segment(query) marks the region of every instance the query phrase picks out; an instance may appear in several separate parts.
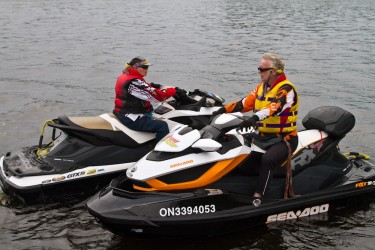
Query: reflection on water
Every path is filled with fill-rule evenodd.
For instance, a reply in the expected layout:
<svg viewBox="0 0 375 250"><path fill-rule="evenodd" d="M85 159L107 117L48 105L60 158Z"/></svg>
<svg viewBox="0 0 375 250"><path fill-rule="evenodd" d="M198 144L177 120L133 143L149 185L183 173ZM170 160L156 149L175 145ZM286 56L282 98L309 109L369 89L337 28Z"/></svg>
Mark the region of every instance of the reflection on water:
<svg viewBox="0 0 375 250"><path fill-rule="evenodd" d="M130 58L139 55L146 56L153 64L149 71L148 80L191 90L198 88L215 92L230 102L243 97L257 85L259 78L256 70L261 53L274 50L285 58L287 75L297 87L301 96L300 119L311 109L324 105L335 105L351 111L356 117L356 126L340 144L342 151L358 151L371 156L375 155L374 108L375 91L373 87L375 48L374 4L369 0L298 1L286 0L281 3L269 0L263 1L200 0L182 1L153 0L137 1L86 1L12 1L0 0L0 21L2 29L0 33L0 124L0 154L26 146L37 144L41 127L44 121L62 114L77 115L95 115L113 110L113 89L116 77ZM338 215L322 221L303 221L243 232L224 237L180 241L150 240L144 241L118 237L101 228L86 211L84 201L72 204L24 207L6 198L0 192L0 244L6 249L30 249L32 245L37 249L131 249L162 248L248 249L353 248L371 248L374 234L374 204L370 202L357 210L343 209Z"/></svg>
<svg viewBox="0 0 375 250"><path fill-rule="evenodd" d="M309 248L313 249L336 246L338 248L373 249L373 240L370 239L374 236L373 229L375 225L375 220L372 215L375 205L372 200L364 200L360 201L356 200L356 204L352 203L342 207L342 209L335 212L334 216L329 216L327 221L318 219L316 222L310 220L305 223L304 221L299 221L281 225L280 227L283 233L284 245L288 246L293 245L293 248L299 249L304 248Z"/></svg>
<svg viewBox="0 0 375 250"><path fill-rule="evenodd" d="M0 220L2 227L2 233L0 239L2 246L9 246L5 249L30 249L30 245L37 249L41 248L46 249L68 249L78 247L83 245L87 248L92 248L107 247L113 235L96 225L94 219L85 212L85 202L83 202L68 207L62 204L49 205L45 206L34 206L14 208L10 210L2 206L0 212Z"/></svg>
<svg viewBox="0 0 375 250"><path fill-rule="evenodd" d="M333 246L347 248L372 249L375 222L374 215L375 204L372 198L364 200L354 200L345 204L333 214L327 213L261 226L247 230L228 234L198 238L170 239L139 239L116 236L102 228L85 210L86 200L70 204L56 204L25 206L14 200L9 204L0 208L0 221L1 227L0 242L9 249L27 249L31 245L46 249L106 249L193 249L237 249L241 248L250 249L306 249L329 248Z"/></svg>

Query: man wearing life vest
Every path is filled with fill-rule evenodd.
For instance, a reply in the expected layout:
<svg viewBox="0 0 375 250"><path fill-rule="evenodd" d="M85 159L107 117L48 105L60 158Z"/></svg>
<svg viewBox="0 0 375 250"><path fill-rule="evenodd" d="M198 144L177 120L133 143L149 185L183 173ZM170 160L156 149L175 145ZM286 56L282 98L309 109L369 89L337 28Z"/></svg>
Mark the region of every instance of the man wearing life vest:
<svg viewBox="0 0 375 250"><path fill-rule="evenodd" d="M254 115L241 123L238 129L242 129L251 127L258 128L261 138L258 142L267 149L266 153L261 156L261 168L259 172L258 183L253 196L258 198L263 196L269 183L273 177L274 170L282 164L288 157L289 153L294 151L298 144L297 127L296 127L298 108L298 94L295 87L286 77L284 70L284 63L278 55L273 53L265 53L262 58L258 68L258 72L261 78L261 82L254 90L241 100L229 104L213 113L212 118L221 113L244 112L253 111Z"/></svg>
<svg viewBox="0 0 375 250"><path fill-rule="evenodd" d="M135 57L127 64L122 74L118 78L115 87L115 106L113 112L116 117L126 126L132 130L150 132L156 133L156 141L160 140L170 132L166 121L154 120L151 118L153 109L151 102L161 102L170 97L175 95L176 91L174 87L163 87L159 84L151 83L147 83L144 78L147 74L150 65L146 59L141 57Z"/></svg>

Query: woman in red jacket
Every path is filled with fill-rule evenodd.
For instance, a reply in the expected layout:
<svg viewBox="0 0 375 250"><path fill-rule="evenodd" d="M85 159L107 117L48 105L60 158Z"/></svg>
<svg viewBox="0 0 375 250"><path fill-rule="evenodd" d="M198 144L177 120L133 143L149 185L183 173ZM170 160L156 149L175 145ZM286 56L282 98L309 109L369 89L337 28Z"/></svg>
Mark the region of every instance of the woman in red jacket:
<svg viewBox="0 0 375 250"><path fill-rule="evenodd" d="M150 102L161 102L175 95L176 91L174 87L163 87L159 84L151 83L146 82L144 78L147 74L150 65L146 59L141 57L135 57L127 64L122 74L118 77L115 88L115 106L113 112L118 119L126 126L132 130L156 133L156 141L160 140L169 133L168 124L164 121L151 119L153 108Z"/></svg>

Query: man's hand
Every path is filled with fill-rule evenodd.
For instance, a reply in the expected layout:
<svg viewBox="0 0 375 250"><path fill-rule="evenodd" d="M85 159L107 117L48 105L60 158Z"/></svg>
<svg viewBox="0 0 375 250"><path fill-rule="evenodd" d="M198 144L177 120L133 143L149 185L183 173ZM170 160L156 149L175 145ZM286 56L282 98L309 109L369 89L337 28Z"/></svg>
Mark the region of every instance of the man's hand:
<svg viewBox="0 0 375 250"><path fill-rule="evenodd" d="M245 120L238 126L237 130L241 130L240 131L244 129L244 128L246 129L250 129L252 126L254 129L257 128L256 122L257 123L259 121L259 117L257 115L253 115L252 117L246 120Z"/></svg>

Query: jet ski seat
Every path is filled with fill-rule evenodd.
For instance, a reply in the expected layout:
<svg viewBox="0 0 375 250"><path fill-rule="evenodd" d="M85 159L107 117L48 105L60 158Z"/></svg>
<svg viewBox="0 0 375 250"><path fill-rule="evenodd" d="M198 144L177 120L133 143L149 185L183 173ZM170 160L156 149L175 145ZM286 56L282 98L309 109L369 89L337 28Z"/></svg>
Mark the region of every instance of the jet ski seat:
<svg viewBox="0 0 375 250"><path fill-rule="evenodd" d="M91 117L69 117L65 115L59 116L57 123L49 123L48 126L54 127L83 139L95 145L107 145L112 144L129 147L133 147L138 146L155 138L155 134L153 133L135 131L130 129L125 126L111 113L107 113L99 116Z"/></svg>
<svg viewBox="0 0 375 250"><path fill-rule="evenodd" d="M64 116L59 116L59 120L66 124L70 124L71 125L73 123L81 127L89 129L98 129L113 130L113 129L112 125L100 116L86 117L70 117L63 115ZM117 119L112 112L105 114L112 118Z"/></svg>

